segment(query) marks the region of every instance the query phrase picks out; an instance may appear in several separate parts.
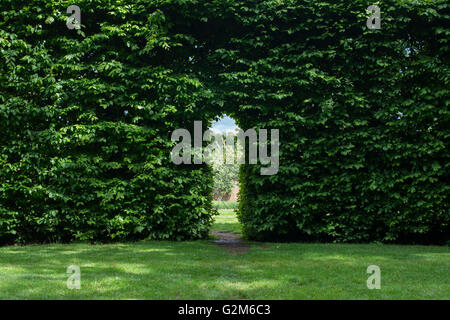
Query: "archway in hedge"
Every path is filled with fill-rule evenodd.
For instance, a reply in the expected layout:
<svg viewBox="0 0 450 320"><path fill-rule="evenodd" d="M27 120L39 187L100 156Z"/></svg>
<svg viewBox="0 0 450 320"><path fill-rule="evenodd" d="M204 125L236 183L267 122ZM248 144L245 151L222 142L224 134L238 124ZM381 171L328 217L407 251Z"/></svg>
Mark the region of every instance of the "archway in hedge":
<svg viewBox="0 0 450 320"><path fill-rule="evenodd" d="M449 46L445 46L446 1L403 3L394 0L384 2L382 30L368 30L365 25L367 4L360 1L330 2L292 1L220 1L203 3L192 1L156 1L143 5L137 0L129 0L127 5L79 0L82 16L82 30L68 30L65 24L65 8L61 2L40 0L25 8L13 0L2 2L0 73L0 124L3 134L0 138L0 242L68 241L73 240L188 239L205 237L211 222L211 173L206 165L175 166L170 160L170 133L179 128L192 128L195 119L209 124L216 115L226 113L234 117L242 129L276 128L280 130L280 169L275 176L260 176L258 164L242 166L239 217L250 239L291 239L326 241L438 242L448 239L449 224L447 190L449 154L445 138L449 127L446 107Z"/></svg>
<svg viewBox="0 0 450 320"><path fill-rule="evenodd" d="M222 139L213 142L217 150L211 154L211 158L212 162L210 164L213 170L214 179L213 200L214 206L220 209L231 209L237 207L239 184L239 166L238 159L242 151L237 143L236 138L239 128L231 117L224 114L219 117L212 125L209 129L216 137ZM230 143L227 144L226 138Z"/></svg>

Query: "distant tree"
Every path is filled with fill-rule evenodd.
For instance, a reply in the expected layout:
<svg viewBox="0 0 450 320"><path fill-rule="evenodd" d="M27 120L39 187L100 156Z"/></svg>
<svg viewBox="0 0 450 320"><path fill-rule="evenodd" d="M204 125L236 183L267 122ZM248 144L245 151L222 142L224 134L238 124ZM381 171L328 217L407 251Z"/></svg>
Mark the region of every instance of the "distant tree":
<svg viewBox="0 0 450 320"><path fill-rule="evenodd" d="M240 155L240 150L238 147L237 142L233 145L226 145L225 140L226 136L222 135L220 136L222 140L220 145L220 141L216 140L220 135L216 136L215 145L218 148L211 154L211 164L214 176L214 182L213 195L215 199L222 200L231 193L234 186L238 180L239 170L239 164L237 163L237 159ZM235 160L231 163L227 163L226 159L232 159L233 155ZM236 137L236 133L226 133L234 138Z"/></svg>

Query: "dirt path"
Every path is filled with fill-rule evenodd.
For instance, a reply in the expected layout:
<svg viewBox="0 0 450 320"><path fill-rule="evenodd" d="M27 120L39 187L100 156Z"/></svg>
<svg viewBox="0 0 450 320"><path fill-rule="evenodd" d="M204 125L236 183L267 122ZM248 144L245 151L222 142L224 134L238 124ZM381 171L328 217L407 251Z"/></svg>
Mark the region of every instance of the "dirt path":
<svg viewBox="0 0 450 320"><path fill-rule="evenodd" d="M220 247L226 250L232 254L243 254L247 253L251 245L243 242L240 238L239 234L228 233L226 232L218 232L214 231L210 233L220 239L212 241Z"/></svg>

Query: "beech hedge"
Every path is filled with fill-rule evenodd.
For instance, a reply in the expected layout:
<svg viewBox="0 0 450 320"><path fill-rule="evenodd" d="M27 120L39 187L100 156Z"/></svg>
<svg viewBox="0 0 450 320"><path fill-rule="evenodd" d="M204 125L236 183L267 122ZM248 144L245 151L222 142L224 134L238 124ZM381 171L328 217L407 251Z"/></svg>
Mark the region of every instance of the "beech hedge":
<svg viewBox="0 0 450 320"><path fill-rule="evenodd" d="M183 240L206 237L215 211L211 206L212 176L208 165L174 165L170 159L172 131L179 128L192 129L194 120L204 121L204 127L223 112L234 117L242 129L280 129L280 168L276 175L260 176L261 165L242 165L240 172L240 204L238 216L249 239L353 242L448 243L450 217L448 208L449 180L449 6L447 1L404 0L368 1L245 0L152 0L79 0L75 2L58 0L4 0L0 1L0 201L0 243L133 240L146 238ZM367 6L374 4L381 8L381 30L367 29ZM81 10L81 29L68 30L66 7L77 4Z"/></svg>

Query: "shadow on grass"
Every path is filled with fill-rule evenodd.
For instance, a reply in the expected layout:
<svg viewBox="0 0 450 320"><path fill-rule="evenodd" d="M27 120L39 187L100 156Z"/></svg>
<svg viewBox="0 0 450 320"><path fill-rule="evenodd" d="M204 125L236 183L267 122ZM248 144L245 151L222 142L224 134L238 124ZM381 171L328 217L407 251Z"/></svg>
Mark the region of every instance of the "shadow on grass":
<svg viewBox="0 0 450 320"><path fill-rule="evenodd" d="M361 245L307 244L270 243L265 249L254 246L245 255L232 255L209 242L197 241L193 242L144 242L120 244L96 245L79 244L0 248L0 299L30 298L35 299L236 299L429 299L448 299L450 290L448 278L450 256L448 247ZM366 267L372 264L380 265L383 277L383 290L368 290L366 286ZM72 263L81 267L82 290L69 290L66 286L68 275L65 270Z"/></svg>

